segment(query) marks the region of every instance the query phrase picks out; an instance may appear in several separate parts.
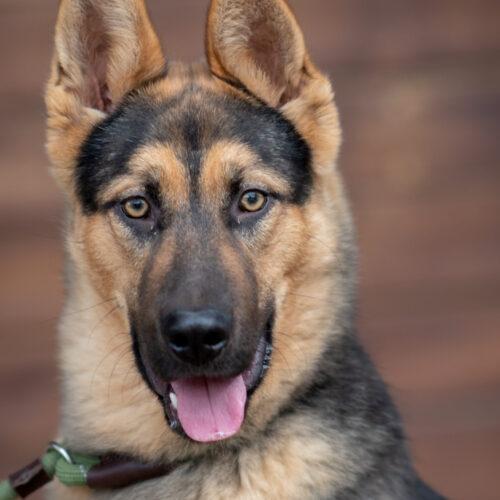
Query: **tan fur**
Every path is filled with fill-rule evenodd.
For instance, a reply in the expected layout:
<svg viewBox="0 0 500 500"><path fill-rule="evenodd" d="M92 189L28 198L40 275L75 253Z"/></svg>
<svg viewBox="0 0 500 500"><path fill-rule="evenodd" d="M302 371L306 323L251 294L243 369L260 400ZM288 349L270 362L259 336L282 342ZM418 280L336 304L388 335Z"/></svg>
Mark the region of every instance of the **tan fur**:
<svg viewBox="0 0 500 500"><path fill-rule="evenodd" d="M287 195L290 191L290 186L281 178L276 175L270 168L266 168L248 146L240 143L228 141L221 141L216 144L207 152L200 182L204 187L208 205L220 204L223 195L226 191L232 180L241 176L245 185L258 186Z"/></svg>
<svg viewBox="0 0 500 500"><path fill-rule="evenodd" d="M111 201L119 195L123 195L129 192L133 196L141 193L144 180L153 180L157 181L170 204L177 209L187 206L189 194L189 183L185 166L179 161L171 147L159 143L155 145L148 145L141 148L134 154L130 161L132 174L124 178L120 178L111 184L100 196L103 203Z"/></svg>
<svg viewBox="0 0 500 500"><path fill-rule="evenodd" d="M341 142L341 131L337 109L333 104L334 96L331 85L327 78L314 67L307 57L305 63L305 68L310 78L304 79L304 83L299 97L285 104L281 109L283 113L295 126L311 147L315 165L318 172L331 176L332 158L337 158Z"/></svg>
<svg viewBox="0 0 500 500"><path fill-rule="evenodd" d="M213 0L207 28L207 53L212 72L240 82L261 99L280 108L312 147L315 189L305 206L279 206L260 227L254 239L242 242L242 252L252 260L262 299L273 289L276 299L275 351L271 368L250 403L246 421L236 442L251 443L283 406L295 387L310 379L316 361L322 354L327 336L336 333L336 314L343 304L335 278L339 265L335 258L341 244L340 225L350 222L341 183L334 167L340 142L340 129L330 84L310 63L298 25L284 0L262 0L259 5L241 0ZM88 106L89 82L82 57L81 25L83 0L62 0L56 33L56 53L46 98L49 115L48 147L57 178L74 206L68 230L70 292L60 326L60 362L63 375L63 394L61 435L70 448L84 452L96 453L110 449L146 460L174 460L205 455L206 447L179 437L166 426L163 409L137 372L131 348L127 304L136 301L137 284L148 258L148 250L136 244L111 215L85 215L78 209L74 191L73 170L80 145L93 126L105 117L104 111ZM215 469L203 464L187 477L180 472L115 493L92 494L84 489L71 491L71 498L302 499L312 483L325 494L334 486L341 488L349 478L344 469L352 459L343 436L338 434L335 448L316 437L317 430L300 414L285 421L271 442L246 446L237 458L228 443L215 444L213 453L221 459ZM162 70L164 59L141 0L90 2L106 21L108 62L106 79L113 103L118 103L125 93ZM207 207L216 212L229 181L237 170L251 183L287 193L287 183L256 160L246 145L221 141L203 158L202 195ZM112 183L101 196L103 201L128 193L135 196L141 179L149 173L161 181L162 193L177 210L188 205L189 186L186 171L173 146L157 145L142 148L130 161L130 173ZM244 94L202 70L173 65L168 78L154 83L139 91L157 101L177 95L191 81L219 93ZM248 48L253 22L272 11L271 35L279 35L286 57L280 79L268 71ZM159 277L170 266L176 242L165 240L161 259L155 262L149 275ZM235 282L241 281L239 257L221 241L221 252ZM51 498L68 499L68 490L53 485ZM334 462L338 474L326 472Z"/></svg>

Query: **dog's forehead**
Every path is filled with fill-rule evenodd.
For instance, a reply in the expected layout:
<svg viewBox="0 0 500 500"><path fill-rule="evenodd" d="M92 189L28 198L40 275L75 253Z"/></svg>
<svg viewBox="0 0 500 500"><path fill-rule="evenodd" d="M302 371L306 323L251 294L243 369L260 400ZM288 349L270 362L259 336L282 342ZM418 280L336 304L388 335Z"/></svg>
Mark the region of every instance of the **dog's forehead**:
<svg viewBox="0 0 500 500"><path fill-rule="evenodd" d="M87 211L95 211L98 207L97 201L99 192L117 178L132 174L134 169L134 159L139 151L156 150L160 146L168 150L185 169L186 175L193 181L201 176L207 156L216 151L224 157L224 151L233 150L233 159L237 156L234 152L241 151L241 157L255 158L255 168L260 165L272 170L289 183L295 201L299 202L307 195L311 181L310 151L308 146L291 123L276 110L258 102L236 97L234 93L217 92L195 82L191 82L175 92L164 96L160 93L143 91L131 94L113 114L94 129L82 147L77 170L77 186L82 204ZM143 164L148 158L143 153ZM160 168L160 164L150 166Z"/></svg>

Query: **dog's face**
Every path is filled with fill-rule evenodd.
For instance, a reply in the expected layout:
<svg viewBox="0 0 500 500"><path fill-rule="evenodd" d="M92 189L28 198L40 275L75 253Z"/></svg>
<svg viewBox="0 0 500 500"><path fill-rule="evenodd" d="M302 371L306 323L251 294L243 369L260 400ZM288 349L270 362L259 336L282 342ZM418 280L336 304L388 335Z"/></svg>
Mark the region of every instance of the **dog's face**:
<svg viewBox="0 0 500 500"><path fill-rule="evenodd" d="M165 61L141 1L62 0L56 34L56 52L47 97L49 116L49 149L56 177L66 192L70 208L69 246L72 263L84 270L85 280L101 298L114 297L120 305L136 366L150 390L158 396L171 428L192 441L213 442L231 437L247 429L260 429L314 372L314 365L327 343L331 311L323 312L337 286L332 280L341 224L341 192L333 166L339 141L337 117L329 85L309 61L297 23L283 0L264 0L258 3L242 0L212 1L207 28L207 55L210 68L169 65L165 72ZM301 293L321 302L299 300Z"/></svg>

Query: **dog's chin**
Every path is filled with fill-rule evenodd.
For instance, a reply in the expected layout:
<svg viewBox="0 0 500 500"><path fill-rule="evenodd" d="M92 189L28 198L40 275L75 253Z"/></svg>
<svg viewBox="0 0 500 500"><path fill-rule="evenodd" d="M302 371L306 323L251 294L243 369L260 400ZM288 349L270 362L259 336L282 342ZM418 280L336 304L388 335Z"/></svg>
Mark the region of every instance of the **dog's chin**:
<svg viewBox="0 0 500 500"><path fill-rule="evenodd" d="M251 396L262 382L269 367L272 353L272 338L270 328L260 338L250 366L238 375L231 377L200 376L167 381L157 375L144 358L142 362L150 385L159 397L163 405L168 424L172 430L193 441L203 443L211 443L231 438L238 433L244 422L247 407Z"/></svg>

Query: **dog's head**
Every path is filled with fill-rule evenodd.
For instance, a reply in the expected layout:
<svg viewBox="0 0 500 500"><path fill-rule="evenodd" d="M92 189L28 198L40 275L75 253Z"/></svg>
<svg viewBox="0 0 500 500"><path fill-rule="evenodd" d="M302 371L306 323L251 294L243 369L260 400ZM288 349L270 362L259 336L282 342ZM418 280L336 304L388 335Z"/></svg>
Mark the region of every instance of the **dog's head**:
<svg viewBox="0 0 500 500"><path fill-rule="evenodd" d="M340 183L334 166L340 141L339 125L330 84L310 62L298 24L284 0L212 0L209 12L206 37L208 67L167 64L141 0L62 0L58 19L52 75L47 89L48 145L55 177L64 190L69 206L68 245L72 270L72 296L79 298L79 289L93 289L93 297L114 298L120 307L125 332L109 331L109 335L123 335L134 354L131 369L139 371L151 391L160 397L162 404L155 403L158 414L165 410L171 427L197 442L210 442L262 429L298 389L310 383L333 330L332 323L343 297L341 247L346 215ZM117 411L111 429L135 431L133 418L122 424ZM89 378L79 369L79 383L89 382L93 369L88 366ZM170 430L165 439L187 440ZM95 364L101 359L97 339L95 343ZM62 349L74 349L70 336ZM148 440L147 424L142 426L143 439ZM74 403L84 407L85 397ZM140 414L140 401L133 404ZM107 405L104 395L98 405Z"/></svg>

